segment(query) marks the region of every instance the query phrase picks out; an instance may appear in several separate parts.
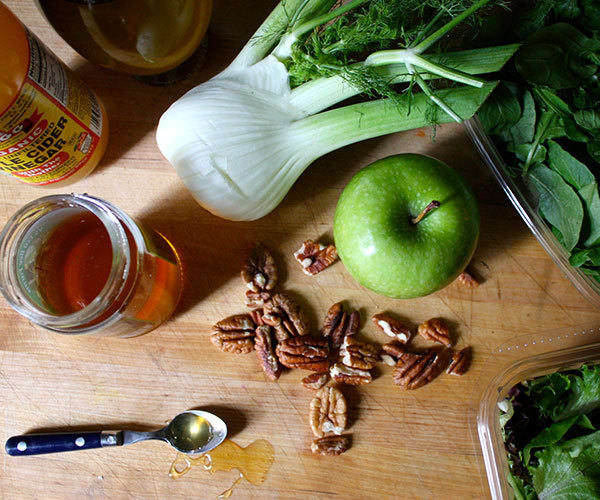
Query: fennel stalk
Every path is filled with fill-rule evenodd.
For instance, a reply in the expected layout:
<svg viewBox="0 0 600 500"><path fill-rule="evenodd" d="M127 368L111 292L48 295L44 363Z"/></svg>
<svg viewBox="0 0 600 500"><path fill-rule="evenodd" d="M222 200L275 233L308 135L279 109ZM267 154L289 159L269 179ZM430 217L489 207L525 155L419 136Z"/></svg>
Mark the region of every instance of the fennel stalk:
<svg viewBox="0 0 600 500"><path fill-rule="evenodd" d="M264 216L276 207L302 172L319 157L343 146L369 138L425 126L430 123L432 102L439 107L435 122L440 123L471 118L496 85L473 75L498 71L517 49L516 45L430 55L424 52L456 25L491 0L478 0L438 29L433 21L420 30L415 45L399 49L377 50L362 61L353 62L336 73L327 69L324 76L312 79L292 89L290 85L290 68L294 65L293 58L312 32L355 9L368 9L382 0L354 0L338 7L334 0L285 0L278 5L227 69L215 77L191 90L171 106L161 118L157 132L157 142L162 153L174 165L183 181L203 207L216 215L233 220L252 220ZM363 84L364 78L354 81L348 75L350 70L364 76L366 67L370 81L382 88L404 82L416 83L422 90L407 101L395 98L381 98L328 110L332 106L356 95L373 90ZM429 82L441 78L465 85L436 91L429 87Z"/></svg>

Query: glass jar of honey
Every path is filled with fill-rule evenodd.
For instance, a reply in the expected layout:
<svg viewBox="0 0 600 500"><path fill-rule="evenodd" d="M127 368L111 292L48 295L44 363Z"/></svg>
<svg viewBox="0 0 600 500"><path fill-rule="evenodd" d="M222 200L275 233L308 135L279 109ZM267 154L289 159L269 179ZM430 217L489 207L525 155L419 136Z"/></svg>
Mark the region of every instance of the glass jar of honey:
<svg viewBox="0 0 600 500"><path fill-rule="evenodd" d="M175 250L165 238L144 228L122 211L108 202L86 195L55 195L38 199L24 206L11 217L0 235L0 289L11 306L18 312L37 325L56 332L68 334L95 333L106 336L130 337L148 332L168 319L175 309L182 287L181 265Z"/></svg>

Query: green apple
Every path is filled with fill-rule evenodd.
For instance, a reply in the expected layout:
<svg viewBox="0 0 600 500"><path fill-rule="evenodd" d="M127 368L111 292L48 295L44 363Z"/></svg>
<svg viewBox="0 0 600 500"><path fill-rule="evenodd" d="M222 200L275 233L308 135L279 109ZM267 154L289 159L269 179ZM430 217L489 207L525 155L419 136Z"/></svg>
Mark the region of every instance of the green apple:
<svg viewBox="0 0 600 500"><path fill-rule="evenodd" d="M336 207L334 223L334 238L339 255L347 270L363 286L378 293L395 298L412 298L427 295L448 285L463 271L471 259L477 244L479 229L479 216L476 201L471 190L458 173L441 161L423 155L401 154L379 160L361 170L344 189Z"/></svg>

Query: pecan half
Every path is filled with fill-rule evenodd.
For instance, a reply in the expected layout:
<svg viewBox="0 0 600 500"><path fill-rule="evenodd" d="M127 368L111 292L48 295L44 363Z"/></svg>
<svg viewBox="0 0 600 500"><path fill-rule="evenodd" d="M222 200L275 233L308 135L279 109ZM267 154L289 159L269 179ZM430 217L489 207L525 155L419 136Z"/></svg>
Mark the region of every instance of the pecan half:
<svg viewBox="0 0 600 500"><path fill-rule="evenodd" d="M308 335L297 337L291 337L282 341L277 345L276 352L279 361L285 366L289 368L299 368L318 372L322 372L328 370L329 364L329 347L327 341L321 338L316 338Z"/></svg>
<svg viewBox="0 0 600 500"><path fill-rule="evenodd" d="M347 408L346 401L342 393L337 389L333 387L324 387L318 391L310 404L310 413L309 417L311 429L316 437L321 437L328 433L339 435L345 430L347 421Z"/></svg>
<svg viewBox="0 0 600 500"><path fill-rule="evenodd" d="M355 335L359 328L360 317L357 311L348 312L344 310L342 302L339 302L332 305L328 311L325 318L322 333L324 337L329 339L334 348L339 348L343 342L345 337Z"/></svg>
<svg viewBox="0 0 600 500"><path fill-rule="evenodd" d="M406 343L408 342L411 336L411 332L410 328L397 319L388 314L383 313L372 316L372 320L379 329L389 336L401 342Z"/></svg>
<svg viewBox="0 0 600 500"><path fill-rule="evenodd" d="M278 273L274 259L268 249L263 244L257 244L253 249L241 272L242 278L250 290L256 292L273 289L277 281Z"/></svg>
<svg viewBox="0 0 600 500"><path fill-rule="evenodd" d="M301 382L303 386L309 389L316 390L321 388L328 382L329 378L329 372L319 372L317 373L313 373L303 378Z"/></svg>
<svg viewBox="0 0 600 500"><path fill-rule="evenodd" d="M349 367L341 363L335 363L330 369L330 375L332 379L339 383L354 386L368 384L373 380L370 371L356 368Z"/></svg>
<svg viewBox="0 0 600 500"><path fill-rule="evenodd" d="M272 380L277 380L281 374L282 368L275 354L275 349L273 340L271 327L265 325L256 327L255 336L255 342L254 346L257 356L266 375Z"/></svg>
<svg viewBox="0 0 600 500"><path fill-rule="evenodd" d="M468 346L463 349L459 351L454 351L451 358L450 363L447 369L447 373L460 376L464 374L468 369L471 361L472 355L472 351L470 346Z"/></svg>
<svg viewBox="0 0 600 500"><path fill-rule="evenodd" d="M311 451L316 454L331 456L336 456L347 451L350 447L350 438L346 435L342 435L338 436L334 435L324 437L314 440L311 444Z"/></svg>
<svg viewBox="0 0 600 500"><path fill-rule="evenodd" d="M250 309L257 309L261 308L271 299L271 295L269 292L263 291L256 292L251 290L247 290L245 296L245 305Z"/></svg>
<svg viewBox="0 0 600 500"><path fill-rule="evenodd" d="M254 334L255 324L250 315L246 314L238 314L226 318L220 321L213 326L213 332L211 335L211 342L217 347L225 352L235 353L238 354L251 352L254 348Z"/></svg>
<svg viewBox="0 0 600 500"><path fill-rule="evenodd" d="M263 316L263 310L261 309L254 309L256 310L252 310L249 314L256 326L263 326L264 322L262 318Z"/></svg>
<svg viewBox="0 0 600 500"><path fill-rule="evenodd" d="M475 277L465 270L464 272L459 275L457 279L458 284L467 288L474 288L478 287L480 283L479 282Z"/></svg>
<svg viewBox="0 0 600 500"><path fill-rule="evenodd" d="M364 370L371 370L380 360L380 350L378 346L358 341L353 337L345 337L344 341L340 349L340 359L343 364L349 367Z"/></svg>
<svg viewBox="0 0 600 500"><path fill-rule="evenodd" d="M267 324L275 329L277 340L280 342L290 337L307 335L309 331L307 323L301 310L297 303L290 297L284 294L275 294L270 301L265 303L264 307L263 322Z"/></svg>
<svg viewBox="0 0 600 500"><path fill-rule="evenodd" d="M313 275L317 274L334 263L338 257L336 248L332 245L325 246L317 243L312 240L306 240L303 244L301 248L297 250L294 254L295 259L301 264L303 272L308 275Z"/></svg>
<svg viewBox="0 0 600 500"><path fill-rule="evenodd" d="M425 338L434 342L440 343L449 348L452 344L448 328L444 321L440 319L434 318L425 322L418 327L418 334Z"/></svg>
<svg viewBox="0 0 600 500"><path fill-rule="evenodd" d="M444 368L447 361L445 354L432 349L424 353L416 353L406 352L401 355L393 372L394 383L408 389L417 389L428 383L440 374Z"/></svg>
<svg viewBox="0 0 600 500"><path fill-rule="evenodd" d="M398 360L406 351L403 345L399 343L395 342L390 342L382 346L381 360L385 363L391 366L395 366Z"/></svg>

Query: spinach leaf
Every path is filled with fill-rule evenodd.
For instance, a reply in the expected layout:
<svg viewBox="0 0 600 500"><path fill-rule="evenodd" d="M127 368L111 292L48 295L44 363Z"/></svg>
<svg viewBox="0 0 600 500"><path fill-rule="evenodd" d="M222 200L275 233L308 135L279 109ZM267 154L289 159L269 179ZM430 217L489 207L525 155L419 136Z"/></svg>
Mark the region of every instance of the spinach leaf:
<svg viewBox="0 0 600 500"><path fill-rule="evenodd" d="M578 242L583 220L583 209L580 199L573 189L563 180L561 176L552 170L542 165L536 165L526 174L524 179L529 189L537 200L538 209L544 218L560 231L564 245L569 252Z"/></svg>
<svg viewBox="0 0 600 500"><path fill-rule="evenodd" d="M551 90L539 87L534 87L533 91L536 97L546 106L560 117L562 126L565 131L565 134L572 140L580 142L587 142L589 135L582 129L577 124L574 119L574 115L569 105Z"/></svg>
<svg viewBox="0 0 600 500"><path fill-rule="evenodd" d="M531 34L543 27L545 22L553 7L553 0L541 0L536 2L535 6L531 9L518 16L513 29L514 34L517 40L522 40L526 38Z"/></svg>
<svg viewBox="0 0 600 500"><path fill-rule="evenodd" d="M521 107L517 98L504 83L498 86L489 98L485 102L478 112L478 117L486 131L491 134L498 134L517 123L521 115Z"/></svg>
<svg viewBox="0 0 600 500"><path fill-rule="evenodd" d="M543 163L546 159L547 151L545 147L538 144L530 143L524 143L516 146L508 145L507 150L514 153L516 157L522 161L529 161L530 164Z"/></svg>
<svg viewBox="0 0 600 500"><path fill-rule="evenodd" d="M585 165L579 161L554 141L548 141L549 148L548 151L548 160L550 168L560 174L563 179L576 189L580 189L590 184L595 182L595 177Z"/></svg>
<svg viewBox="0 0 600 500"><path fill-rule="evenodd" d="M598 185L595 181L577 190L583 203L584 209L584 220L582 230L582 245L587 248L600 244L600 196L598 190Z"/></svg>
<svg viewBox="0 0 600 500"><path fill-rule="evenodd" d="M592 31L596 31L600 30L600 3L596 0L581 0L581 4L583 9L582 24Z"/></svg>
<svg viewBox="0 0 600 500"><path fill-rule="evenodd" d="M552 110L562 118L572 118L573 114L568 104L551 90L540 87L534 87L533 92L548 108Z"/></svg>
<svg viewBox="0 0 600 500"><path fill-rule="evenodd" d="M587 263L588 259L591 249L587 249L579 250L574 249L574 250L570 257L569 256L569 261L570 265L574 267L578 267L582 266Z"/></svg>
<svg viewBox="0 0 600 500"><path fill-rule="evenodd" d="M546 148L541 144L546 140L556 135L560 136L565 134L564 130L561 126L561 121L556 113L552 112L544 112L541 117L537 126L533 142L530 144L515 146L506 148L516 154L518 158L524 161L523 168L524 172L528 172L529 166L537 162L543 162L546 157Z"/></svg>
<svg viewBox="0 0 600 500"><path fill-rule="evenodd" d="M579 127L573 119L569 119L563 118L562 121L565 131L567 137L571 140L577 142L587 142L589 138L587 134Z"/></svg>
<svg viewBox="0 0 600 500"><path fill-rule="evenodd" d="M557 16L563 19L572 20L579 16L581 12L577 0L563 0L557 2L554 7L554 10Z"/></svg>
<svg viewBox="0 0 600 500"><path fill-rule="evenodd" d="M562 119L553 111L542 111L541 114L538 126L541 132L543 130L542 139L543 140L558 138L567 136L564 128Z"/></svg>
<svg viewBox="0 0 600 500"><path fill-rule="evenodd" d="M577 124L583 128L594 133L600 132L600 111L596 109L582 109L584 110L579 110L575 113L574 118Z"/></svg>
<svg viewBox="0 0 600 500"><path fill-rule="evenodd" d="M600 282L600 270L597 268L580 267L579 269L585 274L596 280Z"/></svg>
<svg viewBox="0 0 600 500"><path fill-rule="evenodd" d="M588 154L598 163L600 163L600 137L592 139L586 144Z"/></svg>
<svg viewBox="0 0 600 500"><path fill-rule="evenodd" d="M570 264L575 267L579 267L589 264L596 266L600 266L600 247L591 247L593 248L582 249L578 249L574 250L569 260Z"/></svg>
<svg viewBox="0 0 600 500"><path fill-rule="evenodd" d="M528 91L526 91L523 96L523 110L520 117L516 123L504 134L503 138L508 142L513 142L515 145L523 143L531 143L534 139L536 123L536 114L535 103L532 94Z"/></svg>
<svg viewBox="0 0 600 500"><path fill-rule="evenodd" d="M534 487L541 500L551 499L556 500L575 500L596 499L600 497L600 430L588 435L569 440L563 443L549 446L539 451L535 455L538 460L538 467L529 467L532 477Z"/></svg>
<svg viewBox="0 0 600 500"><path fill-rule="evenodd" d="M593 55L600 47L600 42L589 38L568 23L558 23L541 29L528 38L526 42L517 53L515 61L517 70L528 82L539 85L545 85L555 89L577 88L581 82L594 75L598 66Z"/></svg>

